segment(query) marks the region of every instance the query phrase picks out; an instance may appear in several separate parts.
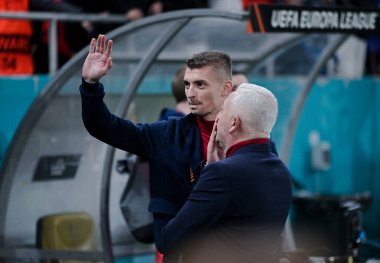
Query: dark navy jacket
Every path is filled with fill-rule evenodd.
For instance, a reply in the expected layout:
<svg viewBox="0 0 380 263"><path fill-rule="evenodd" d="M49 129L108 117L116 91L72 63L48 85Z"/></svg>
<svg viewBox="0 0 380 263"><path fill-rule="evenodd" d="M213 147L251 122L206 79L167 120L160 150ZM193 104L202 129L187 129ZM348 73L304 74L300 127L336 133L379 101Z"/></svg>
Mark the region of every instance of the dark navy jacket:
<svg viewBox="0 0 380 263"><path fill-rule="evenodd" d="M168 120L169 118L176 117L178 118L186 116L181 112L179 112L173 109L165 108L161 111L161 113L159 118L160 122L162 120Z"/></svg>
<svg viewBox="0 0 380 263"><path fill-rule="evenodd" d="M162 226L175 215L185 202L195 182L191 182L190 169L195 180L199 177L201 166L201 139L195 116L191 114L181 119L171 118L167 121L161 121L149 124L135 124L128 120L122 119L110 113L103 100L105 94L102 84L98 83L93 85L83 82L80 88L82 99L82 116L85 127L91 135L104 142L115 147L135 154L145 159L149 160L150 176L151 199L149 210L154 213L155 237L157 246L161 243L160 236Z"/></svg>
<svg viewBox="0 0 380 263"><path fill-rule="evenodd" d="M229 157L221 161L209 165L204 168L186 203L176 216L163 229L162 233L163 245L162 250L167 254L174 250L185 252L182 259L184 263L191 262L219 262L279 262L275 259L280 243L280 237L286 221L291 202L291 182L289 170L277 156L271 152L271 145L267 144L253 144L240 148Z"/></svg>

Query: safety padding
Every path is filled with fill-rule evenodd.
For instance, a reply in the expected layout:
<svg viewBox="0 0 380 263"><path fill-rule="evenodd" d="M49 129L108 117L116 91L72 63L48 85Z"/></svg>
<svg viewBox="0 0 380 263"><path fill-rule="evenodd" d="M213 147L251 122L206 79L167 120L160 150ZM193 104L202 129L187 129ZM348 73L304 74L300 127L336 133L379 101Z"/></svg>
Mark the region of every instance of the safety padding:
<svg viewBox="0 0 380 263"><path fill-rule="evenodd" d="M87 213L81 212L77 212L75 213L64 213L45 216L39 219L37 223L37 246L42 249L65 250L88 251L96 251L96 243L94 237L94 223L91 217ZM60 262L70 263L78 261L68 261L57 261Z"/></svg>

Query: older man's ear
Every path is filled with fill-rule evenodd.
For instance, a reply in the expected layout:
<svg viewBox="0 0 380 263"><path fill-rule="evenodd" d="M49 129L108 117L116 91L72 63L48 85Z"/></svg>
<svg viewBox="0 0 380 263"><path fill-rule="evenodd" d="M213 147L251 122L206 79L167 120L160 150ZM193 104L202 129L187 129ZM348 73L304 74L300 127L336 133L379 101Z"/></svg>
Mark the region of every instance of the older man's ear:
<svg viewBox="0 0 380 263"><path fill-rule="evenodd" d="M239 129L241 125L241 120L239 116L235 115L232 120L231 125L229 129L229 133L231 134Z"/></svg>

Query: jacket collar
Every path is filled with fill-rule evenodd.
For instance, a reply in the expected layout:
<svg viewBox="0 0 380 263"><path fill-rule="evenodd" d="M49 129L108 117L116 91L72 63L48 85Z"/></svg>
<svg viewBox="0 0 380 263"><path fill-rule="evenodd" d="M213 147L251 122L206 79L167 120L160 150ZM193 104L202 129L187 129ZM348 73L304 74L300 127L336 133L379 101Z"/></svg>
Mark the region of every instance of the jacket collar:
<svg viewBox="0 0 380 263"><path fill-rule="evenodd" d="M202 161L201 152L201 140L200 131L197 124L196 120L196 116L190 113L186 116L180 120L182 129L183 135L185 139L185 145L189 148L185 149L191 170L198 179L201 170L199 165Z"/></svg>
<svg viewBox="0 0 380 263"><path fill-rule="evenodd" d="M271 144L268 142L269 143L256 144L252 144L241 147L234 152L228 157L227 158L240 154L250 152L272 152Z"/></svg>

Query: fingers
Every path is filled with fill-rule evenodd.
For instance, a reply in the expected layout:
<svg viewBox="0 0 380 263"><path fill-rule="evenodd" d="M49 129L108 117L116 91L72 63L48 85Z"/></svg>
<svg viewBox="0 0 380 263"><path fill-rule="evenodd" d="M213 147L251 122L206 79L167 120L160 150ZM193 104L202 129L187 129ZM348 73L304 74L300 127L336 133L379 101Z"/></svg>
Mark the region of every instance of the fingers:
<svg viewBox="0 0 380 263"><path fill-rule="evenodd" d="M110 56L107 60L107 65L106 65L108 70L109 69L111 68L113 64L112 63L112 59Z"/></svg>
<svg viewBox="0 0 380 263"><path fill-rule="evenodd" d="M214 123L210 139L211 140L212 138L214 141L216 136L217 130L218 119L216 119Z"/></svg>
<svg viewBox="0 0 380 263"><path fill-rule="evenodd" d="M209 154L213 154L214 150L215 152L216 144L216 133L217 135L216 125L214 125L212 132L210 136L209 142L208 145L208 152Z"/></svg>
<svg viewBox="0 0 380 263"><path fill-rule="evenodd" d="M100 40L99 53L102 53L103 54L105 50L105 35L101 35L99 36Z"/></svg>
<svg viewBox="0 0 380 263"><path fill-rule="evenodd" d="M100 34L97 39L95 52L104 53L105 45L105 35L102 35Z"/></svg>
<svg viewBox="0 0 380 263"><path fill-rule="evenodd" d="M99 52L100 41L101 35L99 35L97 39L96 45L95 52Z"/></svg>
<svg viewBox="0 0 380 263"><path fill-rule="evenodd" d="M217 131L216 130L216 126L214 126L212 132L210 136L210 143L211 141L214 145L216 139L216 135Z"/></svg>
<svg viewBox="0 0 380 263"><path fill-rule="evenodd" d="M113 41L111 40L109 40L106 48L105 39L106 39L105 35L99 35L97 39L96 45L96 49L95 46L95 41L94 37L91 41L90 45L90 49L89 53L99 52L100 53L105 53L107 57L111 57L110 56L112 52Z"/></svg>
<svg viewBox="0 0 380 263"><path fill-rule="evenodd" d="M92 38L90 44L89 53L94 53L95 51L95 40L96 42L95 38Z"/></svg>
<svg viewBox="0 0 380 263"><path fill-rule="evenodd" d="M106 53L107 58L111 56L113 44L113 41L112 40L108 40L107 46Z"/></svg>

